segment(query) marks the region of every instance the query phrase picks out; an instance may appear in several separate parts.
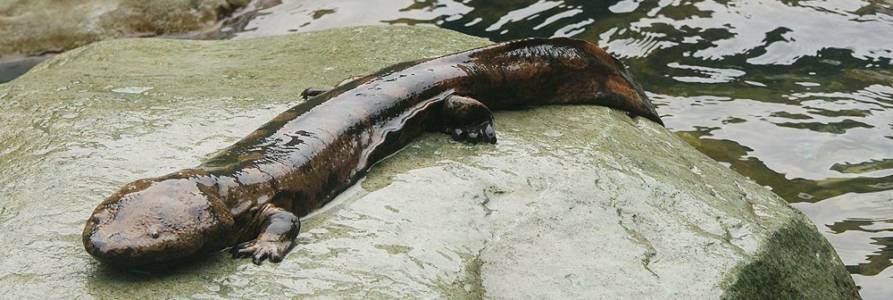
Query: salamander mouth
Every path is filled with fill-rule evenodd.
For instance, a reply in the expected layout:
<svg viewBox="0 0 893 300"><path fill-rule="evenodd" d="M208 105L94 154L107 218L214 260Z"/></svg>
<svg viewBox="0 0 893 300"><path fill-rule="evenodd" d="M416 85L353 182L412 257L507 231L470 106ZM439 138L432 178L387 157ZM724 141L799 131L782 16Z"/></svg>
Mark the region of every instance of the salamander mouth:
<svg viewBox="0 0 893 300"><path fill-rule="evenodd" d="M182 260L199 254L205 247L203 239L167 237L154 238L148 234L137 238L127 238L118 232L109 234L100 229L84 236L84 245L87 252L104 264L121 268L152 266L165 267Z"/></svg>

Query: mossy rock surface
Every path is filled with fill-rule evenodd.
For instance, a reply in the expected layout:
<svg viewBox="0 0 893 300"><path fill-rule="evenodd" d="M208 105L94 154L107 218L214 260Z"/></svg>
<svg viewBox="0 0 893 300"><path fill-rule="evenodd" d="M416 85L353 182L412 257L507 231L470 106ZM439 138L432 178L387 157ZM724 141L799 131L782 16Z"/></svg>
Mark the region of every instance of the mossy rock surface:
<svg viewBox="0 0 893 300"><path fill-rule="evenodd" d="M298 101L303 88L327 86L402 61L441 55L487 44L485 40L439 29L411 27L359 27L266 38L224 41L129 39L100 42L59 55L0 88L0 253L0 293L8 297L123 298L514 298L661 299L790 297L812 299L857 297L855 286L835 253L807 219L774 194L704 156L660 126L603 107L559 106L496 113L498 145L457 144L441 134L427 134L374 168L367 178L320 212L307 218L297 246L282 263L258 266L217 253L165 274L122 273L104 268L83 250L80 239L83 223L97 203L126 182L197 165L211 153L229 145Z"/></svg>

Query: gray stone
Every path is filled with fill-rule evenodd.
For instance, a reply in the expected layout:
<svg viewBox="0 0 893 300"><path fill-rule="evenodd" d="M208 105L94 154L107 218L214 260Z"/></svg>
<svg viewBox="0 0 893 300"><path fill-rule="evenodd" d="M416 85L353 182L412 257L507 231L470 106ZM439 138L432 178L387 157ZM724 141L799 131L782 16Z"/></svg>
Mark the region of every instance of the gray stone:
<svg viewBox="0 0 893 300"><path fill-rule="evenodd" d="M11 297L146 298L445 298L660 299L789 297L813 299L857 297L855 286L832 248L807 219L774 194L704 156L660 126L606 108L581 106L549 107L497 113L498 145L464 145L439 134L428 134L374 168L367 177L322 210L306 218L297 248L280 264L253 265L220 253L162 275L119 272L102 267L81 248L80 231L93 206L125 182L196 165L211 152L224 148L296 102L302 88L326 86L404 60L434 56L487 44L484 40L444 30L412 27L361 27L265 38L214 42L135 39L100 42L59 55L11 83L0 85L0 231L0 294Z"/></svg>
<svg viewBox="0 0 893 300"><path fill-rule="evenodd" d="M210 29L221 19L236 9L246 5L250 0L64 0L0 0L0 57L11 55L35 55L47 52L57 52L70 49L96 41L112 38L186 33Z"/></svg>

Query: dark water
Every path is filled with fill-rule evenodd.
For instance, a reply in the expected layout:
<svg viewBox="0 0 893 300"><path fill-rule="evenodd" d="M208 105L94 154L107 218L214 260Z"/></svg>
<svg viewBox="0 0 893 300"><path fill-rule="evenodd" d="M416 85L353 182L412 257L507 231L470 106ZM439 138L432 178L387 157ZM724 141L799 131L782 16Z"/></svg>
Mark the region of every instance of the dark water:
<svg viewBox="0 0 893 300"><path fill-rule="evenodd" d="M0 83L8 82L20 76L41 62L49 58L51 54L46 55L26 57L17 57L0 60Z"/></svg>
<svg viewBox="0 0 893 300"><path fill-rule="evenodd" d="M434 25L498 41L533 36L569 36L595 41L626 62L654 100L669 127L701 151L771 189L809 215L833 243L867 299L893 298L893 271L890 267L893 254L893 70L893 4L889 1L604 1L468 0L368 1L286 0L255 18L237 38L364 24Z"/></svg>

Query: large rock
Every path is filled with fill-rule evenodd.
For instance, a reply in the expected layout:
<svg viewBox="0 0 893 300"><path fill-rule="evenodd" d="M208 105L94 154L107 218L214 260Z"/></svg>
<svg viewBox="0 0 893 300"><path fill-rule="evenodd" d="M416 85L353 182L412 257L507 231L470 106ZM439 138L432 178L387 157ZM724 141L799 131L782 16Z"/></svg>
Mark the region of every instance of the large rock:
<svg viewBox="0 0 893 300"><path fill-rule="evenodd" d="M46 52L56 52L71 49L94 41L125 36L140 36L183 33L206 29L234 10L247 4L249 0L67 0L0 0L0 57L10 55L35 55Z"/></svg>
<svg viewBox="0 0 893 300"><path fill-rule="evenodd" d="M317 214L307 218L297 247L282 263L257 266L219 254L164 274L127 274L104 268L84 252L79 238L84 221L94 206L123 183L196 165L210 153L232 143L297 101L302 88L329 85L400 61L433 56L487 44L483 40L443 30L404 27L342 29L269 38L216 42L133 39L101 42L57 56L9 84L0 85L0 227L0 293L6 297L50 295L108 298L138 297L251 298L307 296L365 298L712 298L857 298L855 286L832 248L803 215L792 209L779 197L702 155L660 126L600 107L551 107L496 113L500 144L475 146L456 143L439 134L428 134L374 168L367 178Z"/></svg>

